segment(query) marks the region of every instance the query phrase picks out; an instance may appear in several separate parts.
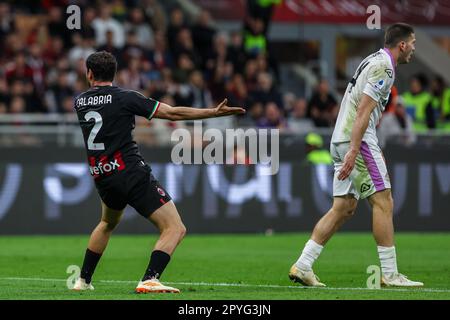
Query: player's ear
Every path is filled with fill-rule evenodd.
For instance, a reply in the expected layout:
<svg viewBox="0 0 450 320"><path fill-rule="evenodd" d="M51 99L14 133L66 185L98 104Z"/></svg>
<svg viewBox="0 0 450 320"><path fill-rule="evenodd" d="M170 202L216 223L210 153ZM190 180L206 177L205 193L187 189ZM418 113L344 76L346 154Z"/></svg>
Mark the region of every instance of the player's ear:
<svg viewBox="0 0 450 320"><path fill-rule="evenodd" d="M87 69L86 73L86 77L89 82L92 82L93 78L93 74L91 69Z"/></svg>

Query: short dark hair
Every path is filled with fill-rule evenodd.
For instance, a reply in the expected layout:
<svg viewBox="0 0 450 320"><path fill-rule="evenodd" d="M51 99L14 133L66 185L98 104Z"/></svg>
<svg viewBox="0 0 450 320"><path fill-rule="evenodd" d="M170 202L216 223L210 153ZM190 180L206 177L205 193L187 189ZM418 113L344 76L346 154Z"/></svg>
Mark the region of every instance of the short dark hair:
<svg viewBox="0 0 450 320"><path fill-rule="evenodd" d="M406 41L414 32L414 30L412 26L408 24L404 23L395 23L387 28L385 34L385 46L389 48L391 48L395 46L400 42L402 41Z"/></svg>
<svg viewBox="0 0 450 320"><path fill-rule="evenodd" d="M115 57L111 53L104 51L101 51L90 54L86 61L86 66L87 70L91 70L93 73L94 79L100 81L110 81L112 82L115 76L117 69L117 62Z"/></svg>

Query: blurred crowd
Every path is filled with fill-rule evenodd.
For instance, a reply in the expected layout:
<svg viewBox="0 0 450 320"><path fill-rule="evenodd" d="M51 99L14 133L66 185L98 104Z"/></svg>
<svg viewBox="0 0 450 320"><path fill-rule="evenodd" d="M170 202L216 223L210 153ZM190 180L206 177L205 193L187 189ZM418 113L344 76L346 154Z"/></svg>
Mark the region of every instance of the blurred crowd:
<svg viewBox="0 0 450 320"><path fill-rule="evenodd" d="M311 97L300 97L288 92L283 92L277 62L273 55L267 35L273 8L280 0L248 0L246 16L240 30L225 32L216 29L208 11L203 10L192 19L179 7L166 8L158 0L139 0L81 1L81 30L68 30L66 26L68 0L41 0L30 5L27 1L17 1L13 6L3 1L0 5L0 113L73 113L73 98L88 88L85 78L85 60L93 51L104 50L113 53L119 62L115 85L140 91L146 95L169 104L206 108L217 104L226 97L231 105L245 106L248 114L235 118L237 125L298 130L306 131L318 127L333 127L338 113L340 97L335 95L326 79L320 79ZM441 78L432 79L430 85L424 75L416 75L411 80L409 91L399 95L394 88L382 125L388 133L397 130L411 132L408 139L414 142L413 134L431 129L450 130L450 90Z"/></svg>

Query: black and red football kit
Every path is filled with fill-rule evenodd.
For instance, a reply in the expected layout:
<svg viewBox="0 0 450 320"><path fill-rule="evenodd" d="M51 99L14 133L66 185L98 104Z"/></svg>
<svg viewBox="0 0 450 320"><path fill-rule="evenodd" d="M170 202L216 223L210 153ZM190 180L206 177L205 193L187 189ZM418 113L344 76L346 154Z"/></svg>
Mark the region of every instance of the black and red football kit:
<svg viewBox="0 0 450 320"><path fill-rule="evenodd" d="M151 168L145 162L132 135L135 124L135 116L141 116L151 120L156 113L160 103L133 90L128 90L115 86L95 86L76 97L74 108L77 113L80 125L82 130L88 158L89 170L94 179L99 195L108 208L122 210L128 204L135 208L138 213L146 217L172 199L151 173Z"/></svg>

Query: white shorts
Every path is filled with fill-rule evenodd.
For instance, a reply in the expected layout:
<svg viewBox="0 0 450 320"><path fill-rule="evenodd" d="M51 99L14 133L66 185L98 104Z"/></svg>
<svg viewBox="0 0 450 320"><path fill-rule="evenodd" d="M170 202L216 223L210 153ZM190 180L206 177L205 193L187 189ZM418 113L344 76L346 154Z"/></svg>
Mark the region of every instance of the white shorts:
<svg viewBox="0 0 450 320"><path fill-rule="evenodd" d="M333 159L334 165L333 196L343 196L351 193L357 199L363 199L368 197L376 192L391 188L390 181L385 161L380 148L377 144L362 141L360 151L357 155L354 168L348 178L344 180L339 180L338 176L343 165L345 156L350 146L350 142L334 143L330 143L330 152Z"/></svg>

